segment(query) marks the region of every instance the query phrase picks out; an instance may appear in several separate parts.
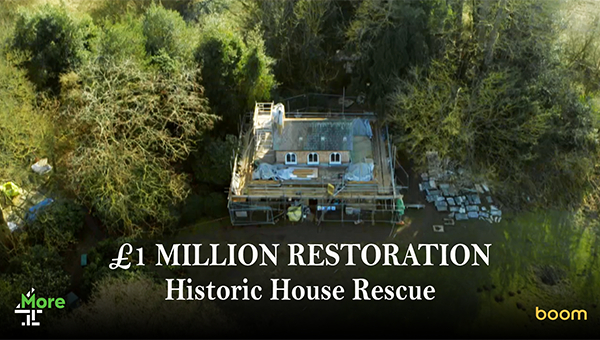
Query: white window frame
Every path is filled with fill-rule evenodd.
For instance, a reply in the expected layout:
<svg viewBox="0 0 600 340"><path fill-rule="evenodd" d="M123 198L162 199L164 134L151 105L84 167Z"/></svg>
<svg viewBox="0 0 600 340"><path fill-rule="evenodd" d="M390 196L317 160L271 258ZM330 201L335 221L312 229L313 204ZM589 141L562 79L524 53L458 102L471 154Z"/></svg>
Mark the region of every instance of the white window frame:
<svg viewBox="0 0 600 340"><path fill-rule="evenodd" d="M330 155L329 159L329 163L333 165L340 165L341 163L341 154L337 152L332 152ZM335 158L339 159L336 162Z"/></svg>
<svg viewBox="0 0 600 340"><path fill-rule="evenodd" d="M292 152L287 152L285 156L285 164L288 165L293 165L297 164L297 156L296 154ZM289 156L290 160L288 162L288 156ZM292 159L293 157L293 161Z"/></svg>
<svg viewBox="0 0 600 340"><path fill-rule="evenodd" d="M312 152L314 153L309 153L307 156L307 164L310 165L319 165L319 155L320 154ZM315 157L316 161L312 161L310 160L311 156L312 154Z"/></svg>

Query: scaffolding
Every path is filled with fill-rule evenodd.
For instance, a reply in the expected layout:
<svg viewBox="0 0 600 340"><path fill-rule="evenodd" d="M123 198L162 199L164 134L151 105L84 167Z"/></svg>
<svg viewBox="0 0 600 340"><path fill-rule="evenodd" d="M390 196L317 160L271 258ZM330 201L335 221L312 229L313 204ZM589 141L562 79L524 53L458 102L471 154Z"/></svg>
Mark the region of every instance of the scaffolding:
<svg viewBox="0 0 600 340"><path fill-rule="evenodd" d="M408 175L397 161L396 150L387 126L377 125L377 117L373 112L365 111L361 112L347 110L343 107L339 111L331 110L316 112L310 111L310 106L298 108L293 112L286 112L286 117L291 114L291 119L319 119L335 117L368 119L376 127L373 132L372 143L374 163L373 180L364 182L353 182L344 180L343 172L345 168L325 167L319 168L319 178L308 180L252 180L252 172L258 162L274 163L274 154L272 140L273 125L270 120L275 103L257 103L254 112L248 114L241 125L239 143L232 168L232 179L228 194L228 207L232 224L238 226L269 224L276 224L280 219L285 218L288 207L302 205L308 213L306 219L315 223L330 222L362 224L390 223L395 224L401 220L396 204L403 196L402 192L408 188ZM284 102L308 100L315 100L307 94L286 100ZM336 96L326 95L326 101L335 103ZM343 105L348 97L337 96ZM332 193L331 186L335 188Z"/></svg>

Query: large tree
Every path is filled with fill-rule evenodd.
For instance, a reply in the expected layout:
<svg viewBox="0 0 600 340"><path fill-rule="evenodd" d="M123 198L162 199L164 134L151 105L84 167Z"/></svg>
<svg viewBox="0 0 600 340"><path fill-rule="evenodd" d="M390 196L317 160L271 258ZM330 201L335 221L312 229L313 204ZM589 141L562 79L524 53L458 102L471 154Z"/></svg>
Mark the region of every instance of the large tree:
<svg viewBox="0 0 600 340"><path fill-rule="evenodd" d="M353 19L346 32L346 51L355 57L356 61L352 71L353 79L352 86L355 91L365 92L372 104L385 97L393 88L397 79L405 76L411 67L417 65L426 65L431 58L439 55L440 49L439 43L436 37L442 31L448 10L445 2L432 0L410 1L396 1L366 0L361 2Z"/></svg>
<svg viewBox="0 0 600 340"><path fill-rule="evenodd" d="M232 22L220 17L215 17L204 23L200 33L201 38L195 54L196 60L201 69L202 81L206 89L206 95L215 114L224 117L226 128L235 128L229 131L236 133L241 115L252 109L256 101L265 101L271 99L271 92L276 84L271 69L273 60L265 54L264 44L259 34L255 31L248 32L245 37L234 27Z"/></svg>
<svg viewBox="0 0 600 340"><path fill-rule="evenodd" d="M455 27L461 34L449 30L446 39L456 42L447 44L446 58L434 62L430 68L413 71L413 77L403 80L389 98L390 115L388 119L401 137L399 141L422 166L427 151L433 150L496 183L506 199L516 203L534 201L541 203L569 204L578 202L581 197L581 190L589 184L588 179L593 173L598 150L598 134L590 101L578 89L571 86L572 73L560 63L556 48L556 8L536 2L520 1L475 1L471 11L474 19L469 27Z"/></svg>
<svg viewBox="0 0 600 340"><path fill-rule="evenodd" d="M198 75L196 71L184 71L166 74L142 67L134 62L123 61L118 63L101 64L89 63L76 75L63 79L64 93L61 120L68 131L63 131L74 143L72 151L64 158L65 176L69 188L101 217L103 223L113 230L119 230L128 234L134 234L142 229L161 230L175 222L176 216L173 210L187 195L187 176L176 165L185 160L194 149L196 143L206 130L211 129L216 118L208 113L207 104L202 94L203 90L196 82Z"/></svg>

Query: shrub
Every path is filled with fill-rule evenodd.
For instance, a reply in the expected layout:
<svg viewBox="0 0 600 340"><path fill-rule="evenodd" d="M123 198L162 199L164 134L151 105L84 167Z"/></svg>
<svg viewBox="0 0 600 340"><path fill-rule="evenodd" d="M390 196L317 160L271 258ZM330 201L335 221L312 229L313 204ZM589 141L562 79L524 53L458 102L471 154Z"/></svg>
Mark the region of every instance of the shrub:
<svg viewBox="0 0 600 340"><path fill-rule="evenodd" d="M146 273L146 267L132 265L128 270L111 270L109 266L113 259L118 256L118 251L123 243L133 243L134 239L125 237L121 237L116 239L108 239L100 242L93 248L88 251L88 264L84 269L81 290L83 297L87 297L92 293L94 286L101 281L109 277L130 277L138 275L142 272Z"/></svg>
<svg viewBox="0 0 600 340"><path fill-rule="evenodd" d="M35 287L37 296L44 296L53 297L64 296L70 284L70 276L62 269L63 260L57 251L40 245L34 245L27 253L14 257L11 261L8 272L12 280L19 283L22 287L26 287L28 291L31 287Z"/></svg>
<svg viewBox="0 0 600 340"><path fill-rule="evenodd" d="M36 112L34 105L35 92L32 85L27 79L25 71L19 69L4 59L0 59L0 151L0 178L1 182L11 181L22 187L28 187L31 182L36 183L41 182L42 178L34 174L30 168L36 157L51 157L51 151L53 127L49 119L41 112Z"/></svg>
<svg viewBox="0 0 600 340"><path fill-rule="evenodd" d="M179 334L189 336L201 334L205 337L232 331L232 325L230 321L216 305L210 301L173 301L165 309L165 286L143 275L138 275L131 277L107 278L101 281L89 302L64 318L56 320L51 323L51 334L60 334L64 336L65 332L69 332L69 337L80 337L90 333L107 337L120 336L124 337L147 336L172 336L175 329ZM112 325L108 329L105 325Z"/></svg>
<svg viewBox="0 0 600 340"><path fill-rule="evenodd" d="M37 213L34 220L27 223L27 230L28 236L35 244L39 244L60 251L64 250L70 245L76 243L76 238L77 234L82 228L84 224L84 212L81 206L70 201L60 200L52 203Z"/></svg>

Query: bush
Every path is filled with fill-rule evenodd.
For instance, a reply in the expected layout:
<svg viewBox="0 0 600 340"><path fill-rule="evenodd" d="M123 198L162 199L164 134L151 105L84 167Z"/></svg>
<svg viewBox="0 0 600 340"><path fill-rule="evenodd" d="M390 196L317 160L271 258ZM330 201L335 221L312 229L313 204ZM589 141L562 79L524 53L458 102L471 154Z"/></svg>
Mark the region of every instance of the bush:
<svg viewBox="0 0 600 340"><path fill-rule="evenodd" d="M30 79L41 89L59 90L59 78L61 74L77 68L92 50L93 40L96 34L96 30L89 16L75 17L68 13L64 6L58 6L44 5L34 13L30 13L28 9L23 10L18 14L12 45L15 50L27 53L29 59L22 64L27 68Z"/></svg>
<svg viewBox="0 0 600 340"><path fill-rule="evenodd" d="M210 301L172 301L165 309L165 286L143 275L138 275L131 277L107 278L98 283L97 288L89 302L64 318L55 320L50 325L51 334L59 334L63 337L66 331L69 337L81 337L91 334L112 337L116 336L125 337L147 336L151 337L164 336L173 336L173 330L177 331L179 335L209 337L213 335L222 334L226 331L232 332L232 325L230 321L216 305ZM112 325L108 329L105 325Z"/></svg>
<svg viewBox="0 0 600 340"><path fill-rule="evenodd" d="M187 199L183 208L181 221L183 225L189 225L194 223L204 217L216 218L226 216L228 215L227 206L227 198L224 193L212 192L205 192L197 194L191 194Z"/></svg>
<svg viewBox="0 0 600 340"><path fill-rule="evenodd" d="M110 277L121 277L125 278L135 276L141 273L147 273L146 267L132 265L128 270L111 270L109 266L113 259L118 256L118 252L122 244L127 243L133 244L134 239L125 237L121 237L116 239L108 239L100 242L93 248L88 251L88 264L84 269L81 290L83 298L89 296L93 291L94 286L101 281Z"/></svg>
<svg viewBox="0 0 600 340"><path fill-rule="evenodd" d="M31 222L27 222L27 233L32 243L47 246L45 247L59 251L65 250L68 246L77 242L76 235L83 228L85 215L81 206L70 201L60 200L52 203L36 214L36 218Z"/></svg>
<svg viewBox="0 0 600 340"><path fill-rule="evenodd" d="M275 77L288 90L300 92L331 92L331 84L343 70L343 65L336 60L336 53L343 48L344 42L343 29L351 15L345 15L344 8L354 6L353 2L335 1L316 1L304 0L288 1L266 0L247 1L240 14L244 23L245 30L249 32L259 27L265 42L267 54L278 61L273 66Z"/></svg>
<svg viewBox="0 0 600 340"><path fill-rule="evenodd" d="M15 283L17 282L28 290L32 287L36 289L38 296L56 297L65 296L70 285L70 276L62 269L63 260L57 251L40 245L34 245L27 253L17 256L12 259L7 273Z"/></svg>

